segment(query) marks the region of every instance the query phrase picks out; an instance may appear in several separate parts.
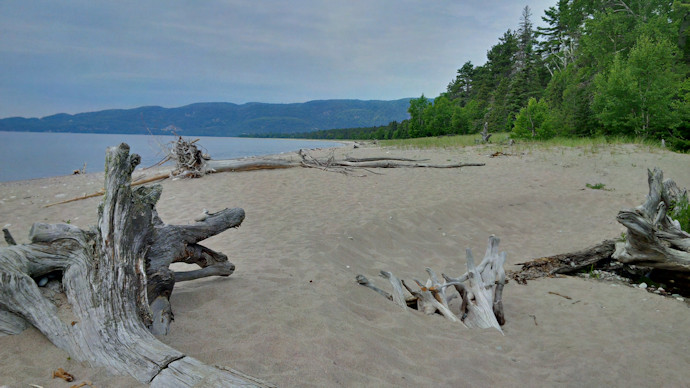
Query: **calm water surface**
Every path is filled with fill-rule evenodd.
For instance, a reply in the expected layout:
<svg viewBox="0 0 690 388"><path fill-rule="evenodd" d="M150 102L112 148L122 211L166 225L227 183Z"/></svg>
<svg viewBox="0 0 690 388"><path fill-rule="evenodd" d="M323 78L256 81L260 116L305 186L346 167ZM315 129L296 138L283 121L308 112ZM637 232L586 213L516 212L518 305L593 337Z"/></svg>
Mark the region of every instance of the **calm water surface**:
<svg viewBox="0 0 690 388"><path fill-rule="evenodd" d="M147 167L157 163L165 157L161 146L175 140L174 136L156 136L134 135L53 133L17 132L0 132L0 181L13 181L71 174L73 170L80 169L86 163L86 172L96 172L104 170L105 151L107 147L114 146L124 142L129 144L132 153L138 153L142 158L141 166ZM265 139L191 136L184 138L200 139L196 144L215 159L232 159L253 156L268 155L294 151L304 148L318 148L339 147L343 144L335 142L283 139Z"/></svg>

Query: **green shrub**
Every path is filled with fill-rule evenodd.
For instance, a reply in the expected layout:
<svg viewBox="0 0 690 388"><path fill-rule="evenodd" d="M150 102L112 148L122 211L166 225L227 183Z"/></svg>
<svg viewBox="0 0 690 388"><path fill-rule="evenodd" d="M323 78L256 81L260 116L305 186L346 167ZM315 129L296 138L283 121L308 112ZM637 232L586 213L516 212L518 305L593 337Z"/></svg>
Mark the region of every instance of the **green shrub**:
<svg viewBox="0 0 690 388"><path fill-rule="evenodd" d="M690 231L690 206L688 200L687 193L671 204L671 208L669 212L669 216L673 219L677 220L680 224L682 230L687 232Z"/></svg>
<svg viewBox="0 0 690 388"><path fill-rule="evenodd" d="M688 140L682 139L678 137L673 137L668 140L668 145L671 150L678 152L690 152L690 141Z"/></svg>
<svg viewBox="0 0 690 388"><path fill-rule="evenodd" d="M586 186L588 188L596 190L607 190L607 191L609 190L605 188L606 185L602 183L591 184L587 183Z"/></svg>
<svg viewBox="0 0 690 388"><path fill-rule="evenodd" d="M546 102L542 99L538 100L534 98L530 98L526 107L522 108L516 117L511 135L512 138L526 139L543 140L551 138L556 135L554 119Z"/></svg>

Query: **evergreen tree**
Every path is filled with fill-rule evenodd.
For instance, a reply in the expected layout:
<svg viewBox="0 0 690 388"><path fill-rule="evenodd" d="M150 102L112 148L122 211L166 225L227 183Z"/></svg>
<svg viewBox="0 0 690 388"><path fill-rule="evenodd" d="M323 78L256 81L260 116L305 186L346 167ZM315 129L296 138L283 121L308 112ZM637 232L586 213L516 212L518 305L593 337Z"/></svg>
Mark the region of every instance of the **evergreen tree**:
<svg viewBox="0 0 690 388"><path fill-rule="evenodd" d="M472 95L474 73L475 75L475 69L471 61L467 61L463 65L457 72L456 78L448 85L447 90L448 97L452 100L457 100L461 107L463 106L468 102Z"/></svg>

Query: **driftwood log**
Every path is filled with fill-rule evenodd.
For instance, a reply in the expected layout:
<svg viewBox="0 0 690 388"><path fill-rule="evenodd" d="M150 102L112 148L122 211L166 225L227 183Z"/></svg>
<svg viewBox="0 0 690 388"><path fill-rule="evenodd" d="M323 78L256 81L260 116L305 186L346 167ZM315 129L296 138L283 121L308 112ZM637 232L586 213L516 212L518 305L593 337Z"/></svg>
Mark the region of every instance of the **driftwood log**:
<svg viewBox="0 0 690 388"><path fill-rule="evenodd" d="M243 386L262 385L260 381L231 370L206 365L160 342L150 330L165 332L172 316L168 301L176 277L186 279L210 275L228 275L234 269L225 256L197 244L200 240L240 224L244 215L242 209L232 209L209 215L206 220L187 226L164 225L157 215L154 207L161 194L161 186L131 188L131 173L140 160L138 155L130 155L128 145L108 148L106 158L105 193L98 210L98 225L88 231L67 224L34 224L30 232L30 244L0 248L0 333L17 333L29 324L37 328L53 343L76 359L97 366L107 367L115 373L131 375L139 381L155 387L216 386ZM197 272L183 275L171 272L167 267L173 261L193 262L205 267ZM39 287L35 280L49 274L58 275L44 287Z"/></svg>
<svg viewBox="0 0 690 388"><path fill-rule="evenodd" d="M353 158L347 158L344 160L337 160L332 156L325 159L318 159L311 156L302 149L298 153L301 159L300 165L304 167L313 168L344 173L348 173L358 168L362 169L381 168L457 168L473 166L484 166L484 163L460 163L441 165L421 163L424 160L419 160L403 158L395 158L379 157L359 159Z"/></svg>
<svg viewBox="0 0 690 388"><path fill-rule="evenodd" d="M502 300L502 292L507 279L503 267L507 253L498 251L500 240L492 235L489 239L487 250L483 260L476 266L470 249L466 250L467 272L455 279L442 273L443 283L432 269L426 268L428 279L425 284L415 279L418 289L414 289L388 271L381 271L380 276L388 280L392 287L392 294L377 287L363 275L357 275L356 280L360 285L370 288L405 309L412 308L423 312L428 315L439 313L451 321L460 323L469 328L494 328L502 333L501 327L505 322ZM454 305L450 302L457 298L460 302ZM410 295L405 295L403 288L408 291Z"/></svg>
<svg viewBox="0 0 690 388"><path fill-rule="evenodd" d="M374 157L360 159L347 157L343 160L337 160L332 156L325 159L318 159L313 157L303 149L298 151L300 161L270 158L262 158L239 160L214 160L200 151L195 144L196 140L191 141L178 137L170 149L171 158L176 161L176 168L171 175L178 177L197 177L214 172L234 172L267 169L280 169L296 167L318 168L324 170L347 173L357 168L365 169L370 168L458 168L472 166L483 166L485 163L463 163L443 165L420 163L426 160L420 160L405 158Z"/></svg>
<svg viewBox="0 0 690 388"><path fill-rule="evenodd" d="M627 228L624 239L608 240L584 250L535 259L521 264L522 269L509 275L522 284L527 280L547 276L573 273L589 269L602 268L626 278L650 275L658 279L671 280L681 289L690 285L690 234L682 229L678 221L669 216L668 209L679 204L687 203L687 190L680 190L675 182L669 179L664 181L662 170L656 168L652 171L648 170L648 178L649 192L643 204L633 209L622 209L617 216L617 221Z"/></svg>
<svg viewBox="0 0 690 388"><path fill-rule="evenodd" d="M690 233L682 230L679 222L669 217L668 210L677 203L683 202L687 203L687 190L680 190L674 181L670 180L663 181L663 171L656 168L652 171L648 171L648 178L649 192L644 203L636 208L621 210L617 217L618 222L625 226L627 230L625 242L617 243L613 258L623 263L682 272L690 272Z"/></svg>
<svg viewBox="0 0 690 388"><path fill-rule="evenodd" d="M337 160L333 156L323 159L319 159L312 156L304 150L299 150L300 161L281 159L264 158L240 160L206 160L204 167L204 172L235 172L265 169L280 169L296 167L316 168L328 171L344 172L346 173L358 168L362 169L381 168L457 168L473 166L484 166L484 163L459 163L442 165L422 163L427 160L422 160L405 158L383 157L356 158L348 157L342 160Z"/></svg>

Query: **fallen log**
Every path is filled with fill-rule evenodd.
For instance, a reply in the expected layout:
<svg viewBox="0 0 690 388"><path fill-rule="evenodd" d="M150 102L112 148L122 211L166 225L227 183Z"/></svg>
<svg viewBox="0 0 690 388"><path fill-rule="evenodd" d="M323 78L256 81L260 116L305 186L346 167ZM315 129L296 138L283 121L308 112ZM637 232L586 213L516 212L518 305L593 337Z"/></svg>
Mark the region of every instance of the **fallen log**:
<svg viewBox="0 0 690 388"><path fill-rule="evenodd" d="M663 172L656 167L653 171L648 170L649 192L643 204L633 209L622 209L617 216L618 222L625 226L627 230L623 239L608 240L584 250L535 259L519 264L523 267L518 271L510 272L509 276L522 284L531 279L562 274L571 274L587 270L601 269L615 274L630 281L634 278L648 277L667 284L680 292L690 293L690 234L682 229L680 223L669 215L668 209L679 211L678 206L687 206L687 190L682 190L671 180L663 181Z"/></svg>
<svg viewBox="0 0 690 388"><path fill-rule="evenodd" d="M403 158L381 157L374 157L356 158L347 156L343 161L350 162L367 162L378 161L389 160L398 161L415 162L428 161L428 159L419 159Z"/></svg>
<svg viewBox="0 0 690 388"><path fill-rule="evenodd" d="M484 163L460 163L444 165L417 163L405 163L408 162L418 162L422 160L402 158L372 157L374 158L337 160L332 156L326 159L318 159L311 156L303 150L297 151L301 159L301 166L346 173L355 168L367 169L376 168L458 168L472 166L484 166Z"/></svg>
<svg viewBox="0 0 690 388"><path fill-rule="evenodd" d="M473 166L484 166L486 163L461 163L441 165L434 164L412 163L413 164L406 163L399 163L392 161L381 161L359 162L335 161L330 164L330 166L352 167L357 168L457 168Z"/></svg>
<svg viewBox="0 0 690 388"><path fill-rule="evenodd" d="M610 261L615 250L616 240L606 240L601 243L583 250L551 256L543 257L516 264L522 266L521 270L514 272L509 271L509 275L519 283L525 284L527 280L553 276L559 274L568 274L577 272L595 266L600 266L602 262Z"/></svg>
<svg viewBox="0 0 690 388"><path fill-rule="evenodd" d="M503 268L506 257L505 252L497 252L500 240L492 235L489 239L487 250L483 259L479 265L475 265L474 259L470 249L466 249L467 259L467 272L454 279L442 273L443 283L432 269L426 268L429 279L423 284L415 279L418 290L409 287L404 280L400 280L391 273L386 271L381 271L380 275L388 280L393 288L393 292L389 293L377 287L363 275L357 275L356 280L359 284L375 291L405 309L409 307L423 312L428 315L439 313L451 321L460 323L469 328L494 328L502 333L501 327L505 322L502 300L503 288L506 282L506 275ZM459 297L461 301L460 306L452 306L449 302ZM448 294L448 287L456 290L457 294ZM408 291L409 295L404 294L403 287Z"/></svg>
<svg viewBox="0 0 690 388"><path fill-rule="evenodd" d="M281 169L301 166L299 162L281 159L258 159L236 160L211 160L206 161L205 172L237 172L270 169Z"/></svg>
<svg viewBox="0 0 690 388"><path fill-rule="evenodd" d="M242 209L231 209L210 215L205 221L185 226L166 225L158 218L155 207L162 191L160 186L131 188L131 174L140 161L139 155L130 154L126 143L106 150L105 193L98 209L98 225L87 231L68 224L34 224L29 235L30 243L0 248L0 333L16 333L29 323L73 358L97 366L107 367L114 373L131 375L139 381L153 387L218 386L251 386L264 385L260 381L231 370L206 365L160 342L150 331L156 328L165 332L172 316L167 299L172 291L176 274L166 268L172 261L185 261L216 269L211 274L226 276L234 269L225 256L198 245L198 241L228 228L238 226L244 216ZM48 274L57 274L57 279L48 282L48 286L64 292L67 302L57 306L35 279Z"/></svg>

